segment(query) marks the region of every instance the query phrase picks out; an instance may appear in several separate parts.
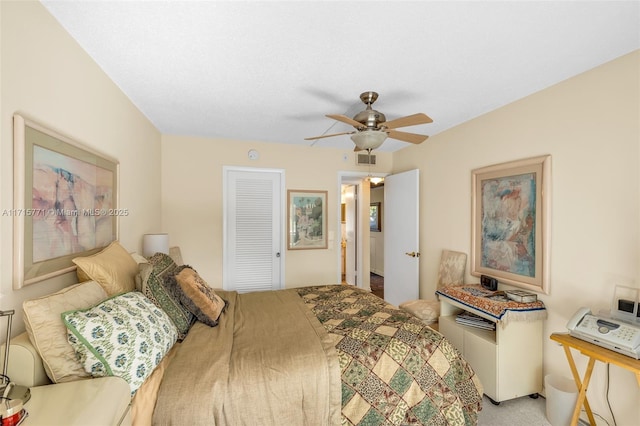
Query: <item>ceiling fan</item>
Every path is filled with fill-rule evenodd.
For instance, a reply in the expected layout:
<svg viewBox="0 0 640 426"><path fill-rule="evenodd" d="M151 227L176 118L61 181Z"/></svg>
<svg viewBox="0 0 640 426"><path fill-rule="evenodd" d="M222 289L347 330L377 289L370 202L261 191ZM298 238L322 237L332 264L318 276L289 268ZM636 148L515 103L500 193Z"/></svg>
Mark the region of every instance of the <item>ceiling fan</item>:
<svg viewBox="0 0 640 426"><path fill-rule="evenodd" d="M352 118L338 114L330 114L325 116L333 119L353 126L356 130L349 132L345 132L306 138L304 140L313 140L342 135L350 134L352 139L356 146L354 150L357 151L366 150L370 151L377 148L385 141L387 137L415 144L421 143L429 137L426 135L397 131L396 128L430 123L434 120L422 113L419 113L387 121L385 115L373 109L371 105L378 99L378 93L371 91L361 93L360 100L366 105L366 109L358 113Z"/></svg>

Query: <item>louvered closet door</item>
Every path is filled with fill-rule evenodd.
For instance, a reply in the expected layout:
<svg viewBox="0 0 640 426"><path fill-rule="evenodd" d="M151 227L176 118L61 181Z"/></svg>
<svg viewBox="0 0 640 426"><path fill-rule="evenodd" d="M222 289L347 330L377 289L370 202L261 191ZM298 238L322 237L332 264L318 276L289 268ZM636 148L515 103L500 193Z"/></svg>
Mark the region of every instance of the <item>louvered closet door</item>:
<svg viewBox="0 0 640 426"><path fill-rule="evenodd" d="M225 212L224 225L225 229L223 285L225 289L242 292L272 290L282 288L282 231L283 221L282 192L282 171L240 169L226 168L225 173Z"/></svg>

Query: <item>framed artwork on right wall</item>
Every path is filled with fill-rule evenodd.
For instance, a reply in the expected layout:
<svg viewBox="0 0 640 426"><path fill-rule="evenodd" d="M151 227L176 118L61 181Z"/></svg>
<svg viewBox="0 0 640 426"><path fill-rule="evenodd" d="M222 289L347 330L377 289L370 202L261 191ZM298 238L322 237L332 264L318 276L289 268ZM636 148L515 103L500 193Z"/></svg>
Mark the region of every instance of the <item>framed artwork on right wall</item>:
<svg viewBox="0 0 640 426"><path fill-rule="evenodd" d="M472 225L471 274L475 276L488 275L497 278L500 282L533 291L549 294L549 258L551 179L551 155L545 155L479 168L472 171Z"/></svg>

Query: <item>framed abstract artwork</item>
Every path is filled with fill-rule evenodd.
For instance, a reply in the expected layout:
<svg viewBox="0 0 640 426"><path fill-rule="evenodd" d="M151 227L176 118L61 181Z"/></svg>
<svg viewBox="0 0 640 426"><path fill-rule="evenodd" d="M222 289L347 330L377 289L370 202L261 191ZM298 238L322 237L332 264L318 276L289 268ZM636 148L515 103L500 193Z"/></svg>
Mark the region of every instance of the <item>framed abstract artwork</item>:
<svg viewBox="0 0 640 426"><path fill-rule="evenodd" d="M475 276L488 275L497 278L500 282L538 292L549 294L549 253L551 194L551 155L546 155L476 169L472 171L472 223L471 274Z"/></svg>
<svg viewBox="0 0 640 426"><path fill-rule="evenodd" d="M288 249L292 250L311 249L327 249L327 191L299 190L288 190Z"/></svg>
<svg viewBox="0 0 640 426"><path fill-rule="evenodd" d="M128 211L118 209L118 161L97 152L20 115L14 114L14 208L10 211L2 211L3 216L13 216L14 239L13 288L17 289L74 270L73 258L93 254L118 238L118 217L128 215Z"/></svg>

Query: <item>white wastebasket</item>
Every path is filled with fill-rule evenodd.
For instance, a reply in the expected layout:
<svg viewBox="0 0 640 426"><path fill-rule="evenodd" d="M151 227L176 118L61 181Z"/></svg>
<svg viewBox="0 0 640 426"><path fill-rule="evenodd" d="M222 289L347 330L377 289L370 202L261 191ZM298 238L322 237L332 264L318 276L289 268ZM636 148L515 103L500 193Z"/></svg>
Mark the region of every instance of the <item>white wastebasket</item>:
<svg viewBox="0 0 640 426"><path fill-rule="evenodd" d="M552 426L566 426L570 425L571 420L577 399L578 395L578 390L574 380L568 378L550 374L545 377L546 405L546 417Z"/></svg>

